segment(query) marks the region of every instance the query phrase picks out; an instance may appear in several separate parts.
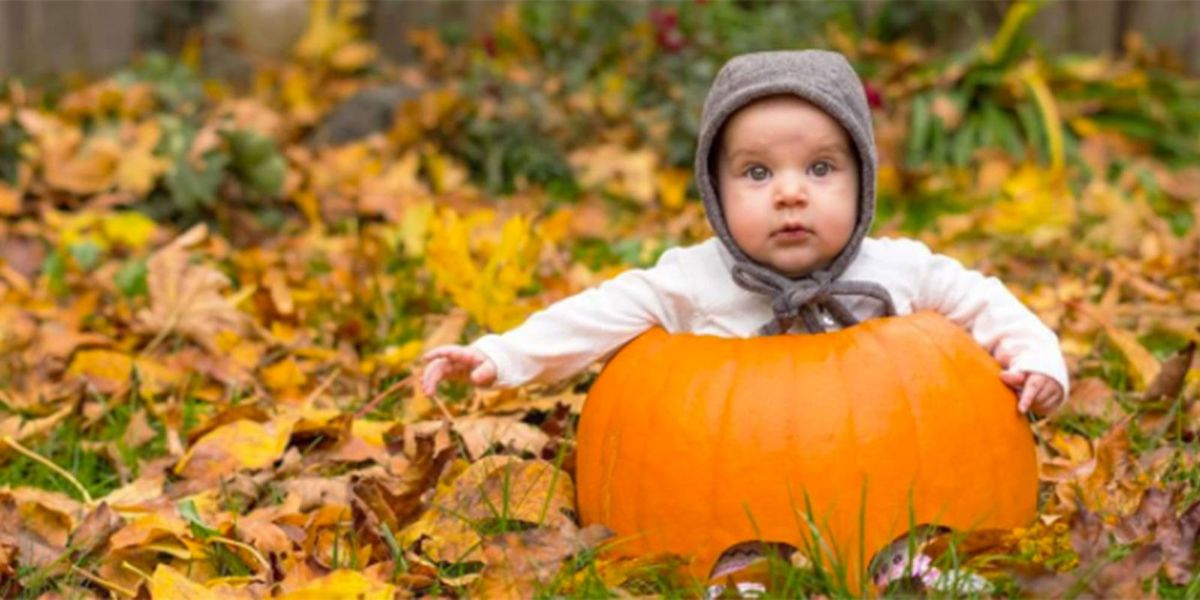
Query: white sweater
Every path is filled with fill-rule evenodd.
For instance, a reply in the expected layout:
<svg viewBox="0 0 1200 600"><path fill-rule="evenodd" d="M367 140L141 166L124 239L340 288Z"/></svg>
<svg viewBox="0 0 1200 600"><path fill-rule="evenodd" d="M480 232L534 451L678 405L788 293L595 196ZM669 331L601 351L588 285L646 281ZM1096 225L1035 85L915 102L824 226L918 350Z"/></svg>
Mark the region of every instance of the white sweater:
<svg viewBox="0 0 1200 600"><path fill-rule="evenodd" d="M495 387L515 387L531 381L551 382L576 374L597 359L606 358L641 333L657 325L672 333L691 333L733 338L754 337L759 327L774 317L768 297L739 288L730 275L733 258L716 237L696 245L669 249L652 268L629 270L599 285L559 301L529 317L523 324L505 333L486 335L471 344L494 362L498 370ZM865 238L858 255L839 279L877 281L890 292L898 315L933 309L966 329L1007 371L1039 372L1054 378L1068 391L1068 375L1057 337L997 279L966 268L951 257L932 253L926 245L916 240ZM860 319L866 317L868 299L840 297Z"/></svg>

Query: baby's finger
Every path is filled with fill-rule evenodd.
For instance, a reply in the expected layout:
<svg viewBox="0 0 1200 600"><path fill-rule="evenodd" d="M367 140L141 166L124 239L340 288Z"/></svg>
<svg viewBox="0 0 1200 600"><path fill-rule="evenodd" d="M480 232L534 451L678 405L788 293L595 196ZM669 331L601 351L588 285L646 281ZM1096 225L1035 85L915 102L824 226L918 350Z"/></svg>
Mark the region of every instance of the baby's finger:
<svg viewBox="0 0 1200 600"><path fill-rule="evenodd" d="M1000 375L1002 380L1005 384L1015 388L1018 387L1026 380L1027 374L1023 372L1011 372L1003 371Z"/></svg>
<svg viewBox="0 0 1200 600"><path fill-rule="evenodd" d="M1056 386L1050 385L1045 385L1035 401L1034 405L1038 413L1045 415L1051 413L1059 407L1064 399L1063 395Z"/></svg>
<svg viewBox="0 0 1200 600"><path fill-rule="evenodd" d="M447 360L444 358L436 358L425 367L422 376L422 390L428 396L434 395L437 389L437 385L443 377L447 368Z"/></svg>
<svg viewBox="0 0 1200 600"><path fill-rule="evenodd" d="M427 363L438 358L450 357L460 353L460 348L453 345L446 345L442 346L439 346L427 351L422 357Z"/></svg>
<svg viewBox="0 0 1200 600"><path fill-rule="evenodd" d="M1021 396L1018 407L1019 410L1022 414L1027 413L1034 404L1037 397L1038 393L1041 388L1037 380L1033 380L1027 381L1021 392Z"/></svg>

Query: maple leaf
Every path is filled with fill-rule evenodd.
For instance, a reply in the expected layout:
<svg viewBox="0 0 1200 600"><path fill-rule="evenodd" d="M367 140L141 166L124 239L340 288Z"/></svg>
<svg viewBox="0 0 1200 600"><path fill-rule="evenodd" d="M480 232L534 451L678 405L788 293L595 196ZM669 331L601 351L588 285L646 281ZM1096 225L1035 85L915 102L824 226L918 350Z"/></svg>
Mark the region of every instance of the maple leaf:
<svg viewBox="0 0 1200 600"><path fill-rule="evenodd" d="M138 197L144 196L150 192L158 178L166 172L171 165L170 161L155 155L154 151L161 137L161 128L157 121L148 121L135 128L132 135L134 140L124 151L116 172L116 182L118 189L131 193Z"/></svg>
<svg viewBox="0 0 1200 600"><path fill-rule="evenodd" d="M244 319L230 300L219 293L230 284L228 278L218 270L208 266L191 264L186 247L204 238L207 228L202 224L196 226L156 253L148 262L147 282L151 307L138 313L138 319L142 325L157 335L144 352L149 352L171 333L178 332L198 342L214 354L218 353L217 334L224 329L240 332Z"/></svg>
<svg viewBox="0 0 1200 600"><path fill-rule="evenodd" d="M529 310L527 303L518 299L518 291L533 282L541 245L525 217L518 215L504 221L497 241L485 225L494 219L494 212L486 210L476 211L462 218L453 210L446 210L430 224L428 244L426 248L426 263L440 287L447 290L452 298L478 322L493 330L503 330L518 324Z"/></svg>

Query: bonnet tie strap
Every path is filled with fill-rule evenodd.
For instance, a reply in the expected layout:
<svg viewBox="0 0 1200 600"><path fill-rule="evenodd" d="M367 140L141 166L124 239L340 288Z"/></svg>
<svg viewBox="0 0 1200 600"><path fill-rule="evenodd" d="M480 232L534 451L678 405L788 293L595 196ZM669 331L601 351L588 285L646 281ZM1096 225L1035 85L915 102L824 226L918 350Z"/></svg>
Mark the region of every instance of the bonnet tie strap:
<svg viewBox="0 0 1200 600"><path fill-rule="evenodd" d="M797 281L747 269L741 264L735 264L732 268L732 274L736 282L745 289L773 297L772 306L775 318L759 328L759 335L773 335L785 332L799 317L807 333L822 333L827 330L818 317L818 309L825 308L841 327L855 326L859 321L843 302L841 297L862 296L877 299L882 305L880 316L892 316L896 314L894 303L886 288L877 283L865 281L831 281L829 274L823 271L813 273L810 277Z"/></svg>

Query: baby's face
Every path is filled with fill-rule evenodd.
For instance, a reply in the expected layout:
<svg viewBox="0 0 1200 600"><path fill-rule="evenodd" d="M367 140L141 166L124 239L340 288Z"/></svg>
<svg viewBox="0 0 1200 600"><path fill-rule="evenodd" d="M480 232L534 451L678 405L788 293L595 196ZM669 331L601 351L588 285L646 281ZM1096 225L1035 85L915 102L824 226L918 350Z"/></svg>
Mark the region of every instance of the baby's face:
<svg viewBox="0 0 1200 600"><path fill-rule="evenodd" d="M788 276L802 276L828 266L848 242L855 228L859 188L859 169L851 141L838 122L814 105L795 96L781 95L758 100L740 109L728 120L719 143L718 167L718 191L725 217L734 240L749 257Z"/></svg>

